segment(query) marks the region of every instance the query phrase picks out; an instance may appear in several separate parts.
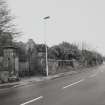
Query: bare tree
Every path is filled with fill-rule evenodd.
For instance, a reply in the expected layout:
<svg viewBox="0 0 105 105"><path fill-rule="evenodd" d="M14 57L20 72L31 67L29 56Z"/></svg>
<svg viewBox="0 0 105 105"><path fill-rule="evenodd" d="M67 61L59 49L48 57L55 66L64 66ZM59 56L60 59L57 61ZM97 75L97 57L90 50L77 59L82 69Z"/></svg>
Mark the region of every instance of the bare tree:
<svg viewBox="0 0 105 105"><path fill-rule="evenodd" d="M7 2L6 4L6 0L0 0L0 55L2 51L1 45L2 46L8 45L12 43L13 39L18 33L17 31L16 33L16 27L14 26L16 26L13 22L14 17L11 15L10 10L8 7Z"/></svg>

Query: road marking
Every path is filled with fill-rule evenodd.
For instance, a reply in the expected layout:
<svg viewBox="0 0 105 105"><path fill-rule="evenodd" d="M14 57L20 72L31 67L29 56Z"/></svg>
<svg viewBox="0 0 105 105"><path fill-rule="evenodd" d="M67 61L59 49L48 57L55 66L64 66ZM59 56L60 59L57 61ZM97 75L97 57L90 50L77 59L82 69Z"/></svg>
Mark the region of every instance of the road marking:
<svg viewBox="0 0 105 105"><path fill-rule="evenodd" d="M29 101L26 102L19 105L25 105L33 102L39 100L43 98L43 96L39 96L41 97L38 97Z"/></svg>
<svg viewBox="0 0 105 105"><path fill-rule="evenodd" d="M63 87L62 89L64 89L70 87L79 83L85 80L83 79L81 79L81 80L71 84Z"/></svg>
<svg viewBox="0 0 105 105"><path fill-rule="evenodd" d="M13 88L23 86L27 85L27 83L23 83L23 84L13 86Z"/></svg>
<svg viewBox="0 0 105 105"><path fill-rule="evenodd" d="M98 76L96 75L100 72L98 70L97 72L89 76L89 77L93 77Z"/></svg>

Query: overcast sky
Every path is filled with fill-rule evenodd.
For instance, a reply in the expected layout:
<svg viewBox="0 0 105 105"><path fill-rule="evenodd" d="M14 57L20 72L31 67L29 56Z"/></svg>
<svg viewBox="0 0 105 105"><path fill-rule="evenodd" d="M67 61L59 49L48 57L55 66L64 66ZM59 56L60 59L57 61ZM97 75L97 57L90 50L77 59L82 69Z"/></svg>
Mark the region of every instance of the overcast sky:
<svg viewBox="0 0 105 105"><path fill-rule="evenodd" d="M72 43L76 42L74 43L86 42L90 48L98 50L100 52L105 55L105 37L104 39L105 33L105 0L8 0L9 6L9 7L12 11L13 14L17 17L15 21L20 29L24 33L22 37L19 38L19 40L26 41L28 40L26 39L33 38L37 44L43 42L44 38L44 23L43 19L45 16L49 16L51 17L47 22L47 44L50 45L54 45L59 43L63 41L67 41Z"/></svg>

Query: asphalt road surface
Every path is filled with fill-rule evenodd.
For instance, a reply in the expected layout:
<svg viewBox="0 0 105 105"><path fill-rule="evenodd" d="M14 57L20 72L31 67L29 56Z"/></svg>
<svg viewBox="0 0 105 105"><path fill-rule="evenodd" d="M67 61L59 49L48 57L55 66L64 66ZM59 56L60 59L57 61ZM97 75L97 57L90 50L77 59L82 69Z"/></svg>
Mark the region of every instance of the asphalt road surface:
<svg viewBox="0 0 105 105"><path fill-rule="evenodd" d="M69 75L65 77L57 78L57 79L42 81L44 82L31 83L27 85L23 86L17 86L6 89L1 89L0 92L0 105L105 105L105 65L102 65L102 66L95 68L92 70L77 74L73 76Z"/></svg>

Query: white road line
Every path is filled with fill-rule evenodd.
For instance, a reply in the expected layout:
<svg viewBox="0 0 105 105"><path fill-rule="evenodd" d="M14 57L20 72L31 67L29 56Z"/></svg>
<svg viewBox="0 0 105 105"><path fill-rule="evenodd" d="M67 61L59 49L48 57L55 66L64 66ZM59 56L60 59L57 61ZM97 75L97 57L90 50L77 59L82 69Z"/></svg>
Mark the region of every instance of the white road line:
<svg viewBox="0 0 105 105"><path fill-rule="evenodd" d="M41 97L38 97L29 101L26 102L19 105L25 105L33 102L39 100L43 98L43 96L39 96Z"/></svg>
<svg viewBox="0 0 105 105"><path fill-rule="evenodd" d="M28 83L26 83L22 84L13 86L13 88L23 86L24 86Z"/></svg>
<svg viewBox="0 0 105 105"><path fill-rule="evenodd" d="M71 84L63 87L62 89L64 89L70 87L79 83L85 80L83 79L81 79L81 80Z"/></svg>

